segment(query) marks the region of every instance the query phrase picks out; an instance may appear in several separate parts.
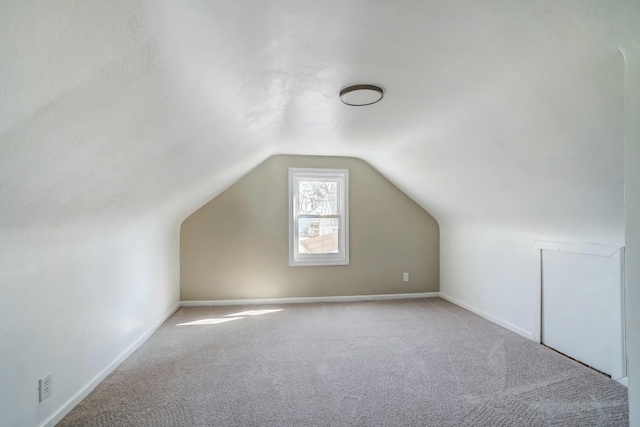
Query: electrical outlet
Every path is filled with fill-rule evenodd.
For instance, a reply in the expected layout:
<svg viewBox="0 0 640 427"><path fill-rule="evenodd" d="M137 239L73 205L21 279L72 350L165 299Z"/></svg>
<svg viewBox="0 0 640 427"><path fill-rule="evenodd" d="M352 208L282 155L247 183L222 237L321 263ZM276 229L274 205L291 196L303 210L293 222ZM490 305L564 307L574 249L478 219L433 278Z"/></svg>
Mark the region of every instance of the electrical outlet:
<svg viewBox="0 0 640 427"><path fill-rule="evenodd" d="M41 402L47 398L52 395L52 373L49 373L44 377L39 380L39 401Z"/></svg>
<svg viewBox="0 0 640 427"><path fill-rule="evenodd" d="M403 273L403 280L404 282L408 282L409 280L409 274L410 273L407 272Z"/></svg>

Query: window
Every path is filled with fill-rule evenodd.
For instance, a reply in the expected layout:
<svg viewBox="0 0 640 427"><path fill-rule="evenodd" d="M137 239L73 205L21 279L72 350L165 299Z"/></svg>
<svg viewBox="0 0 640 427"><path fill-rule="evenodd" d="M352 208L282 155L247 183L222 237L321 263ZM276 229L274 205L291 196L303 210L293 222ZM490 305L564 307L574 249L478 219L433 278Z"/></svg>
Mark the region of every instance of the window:
<svg viewBox="0 0 640 427"><path fill-rule="evenodd" d="M289 242L290 266L327 265L349 265L348 238L348 169L311 169L289 168L289 187L290 237Z"/></svg>

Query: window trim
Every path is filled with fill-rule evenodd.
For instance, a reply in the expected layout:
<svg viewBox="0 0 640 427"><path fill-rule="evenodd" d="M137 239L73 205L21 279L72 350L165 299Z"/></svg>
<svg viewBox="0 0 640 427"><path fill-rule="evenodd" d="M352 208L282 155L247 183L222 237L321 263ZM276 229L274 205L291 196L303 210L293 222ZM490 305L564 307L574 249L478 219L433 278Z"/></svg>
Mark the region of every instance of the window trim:
<svg viewBox="0 0 640 427"><path fill-rule="evenodd" d="M288 196L289 212L289 266L317 266L340 265L349 265L349 169L301 168L289 168L289 178L288 182L289 190ZM340 224L338 236L338 254L300 254L299 249L299 229L298 222L301 217L310 217L297 214L296 206L299 186L298 182L305 179L324 180L338 180L338 215L331 217L337 217ZM313 218L319 215L312 215Z"/></svg>

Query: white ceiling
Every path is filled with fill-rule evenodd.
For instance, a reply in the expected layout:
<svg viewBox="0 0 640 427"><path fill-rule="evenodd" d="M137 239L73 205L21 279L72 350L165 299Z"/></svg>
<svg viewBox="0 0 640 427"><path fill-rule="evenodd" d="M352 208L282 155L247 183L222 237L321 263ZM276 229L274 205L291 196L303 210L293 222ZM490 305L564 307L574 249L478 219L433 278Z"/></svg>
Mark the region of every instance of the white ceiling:
<svg viewBox="0 0 640 427"><path fill-rule="evenodd" d="M0 1L0 229L51 228L93 217L118 218L170 210L183 217L274 153L356 156L370 163L443 222L488 223L609 238L623 235L623 58L617 50L640 40L640 2L591 0L341 1L257 0L247 1ZM378 84L385 89L384 101L369 107L348 107L340 103L337 92L345 86L360 83Z"/></svg>

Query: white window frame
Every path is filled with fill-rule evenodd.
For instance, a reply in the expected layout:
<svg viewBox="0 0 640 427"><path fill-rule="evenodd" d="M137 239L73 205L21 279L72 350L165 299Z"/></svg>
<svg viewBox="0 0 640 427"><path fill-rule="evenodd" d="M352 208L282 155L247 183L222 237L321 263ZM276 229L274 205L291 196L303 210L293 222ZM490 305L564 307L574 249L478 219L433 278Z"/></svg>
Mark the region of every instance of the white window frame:
<svg viewBox="0 0 640 427"><path fill-rule="evenodd" d="M349 234L349 171L345 169L289 168L289 266L296 266L349 265L349 244L348 240ZM307 254L299 252L299 219L304 218L317 218L338 218L340 226L338 236L338 253L326 254ZM298 198L299 182L305 180L321 181L326 180L338 180L338 215L325 216L321 215L306 215L298 214L296 207Z"/></svg>

